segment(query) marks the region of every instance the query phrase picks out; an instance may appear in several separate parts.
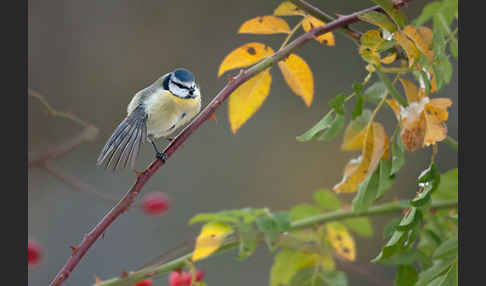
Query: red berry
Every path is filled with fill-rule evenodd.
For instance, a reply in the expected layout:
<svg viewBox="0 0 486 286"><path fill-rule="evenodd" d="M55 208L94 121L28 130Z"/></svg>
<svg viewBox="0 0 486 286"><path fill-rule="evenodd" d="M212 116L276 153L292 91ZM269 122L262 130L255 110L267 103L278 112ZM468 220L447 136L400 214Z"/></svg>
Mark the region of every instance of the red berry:
<svg viewBox="0 0 486 286"><path fill-rule="evenodd" d="M182 280L182 273L176 271L172 271L169 276L169 286L183 286L184 284Z"/></svg>
<svg viewBox="0 0 486 286"><path fill-rule="evenodd" d="M183 285L188 286L189 286L191 282L192 276L190 272L183 272L181 278L182 276L181 280L183 284Z"/></svg>
<svg viewBox="0 0 486 286"><path fill-rule="evenodd" d="M31 267L38 265L41 261L42 256L42 252L41 247L36 241L32 240L28 240L28 266Z"/></svg>
<svg viewBox="0 0 486 286"><path fill-rule="evenodd" d="M152 279L147 279L143 280L133 285L136 286L152 286L153 284Z"/></svg>
<svg viewBox="0 0 486 286"><path fill-rule="evenodd" d="M197 281L198 282L203 280L205 273L203 270L197 270L196 273L195 281Z"/></svg>
<svg viewBox="0 0 486 286"><path fill-rule="evenodd" d="M166 212L168 209L170 205L170 201L168 196L164 193L160 192L154 192L146 195L142 198L142 205L144 212L150 215L160 215Z"/></svg>

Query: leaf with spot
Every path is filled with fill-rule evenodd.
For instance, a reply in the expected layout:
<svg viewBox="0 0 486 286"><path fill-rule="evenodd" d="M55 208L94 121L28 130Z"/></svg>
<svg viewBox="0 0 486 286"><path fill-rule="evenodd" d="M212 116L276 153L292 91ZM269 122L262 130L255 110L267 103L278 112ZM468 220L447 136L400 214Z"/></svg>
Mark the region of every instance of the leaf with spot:
<svg viewBox="0 0 486 286"><path fill-rule="evenodd" d="M326 224L326 239L331 245L339 256L347 260L352 261L356 260L356 249L354 240L347 229L346 226L338 222L334 222Z"/></svg>
<svg viewBox="0 0 486 286"><path fill-rule="evenodd" d="M429 28L424 26L414 27L416 26L407 25L403 30L404 34L413 41L416 47L424 54L427 59L428 63L431 64L434 58L434 53L431 49L433 34L432 30Z"/></svg>
<svg viewBox="0 0 486 286"><path fill-rule="evenodd" d="M287 84L291 89L297 96L301 97L305 104L309 107L312 103L314 95L314 84L313 73L308 65L305 60L295 54L291 54L283 60L278 62L278 65L282 73Z"/></svg>
<svg viewBox="0 0 486 286"><path fill-rule="evenodd" d="M225 72L232 69L246 67L256 63L265 58L272 55L274 52L272 48L264 44L256 42L251 42L243 45L234 50L227 55L223 60L219 68L218 77L222 75Z"/></svg>
<svg viewBox="0 0 486 286"><path fill-rule="evenodd" d="M262 16L253 18L244 22L239 28L238 33L243 34L275 34L282 33L287 34L290 32L290 28L286 21L282 18L270 15Z"/></svg>
<svg viewBox="0 0 486 286"><path fill-rule="evenodd" d="M193 253L192 260L194 262L203 259L207 257L219 249L223 242L224 238L233 232L233 230L228 224L219 222L210 222L203 226L199 235L196 240L195 248Z"/></svg>
<svg viewBox="0 0 486 286"><path fill-rule="evenodd" d="M399 30L393 34L393 38L405 51L407 55L409 62L409 67L412 67L420 57L420 52L412 41L408 39L404 32Z"/></svg>
<svg viewBox="0 0 486 286"><path fill-rule="evenodd" d="M251 117L252 117L261 106L269 94L272 78L268 69L250 79L238 87L229 97L228 110L229 119L232 131L234 133Z"/></svg>
<svg viewBox="0 0 486 286"><path fill-rule="evenodd" d="M326 23L312 16L309 15L304 17L302 21L302 27L305 32L307 32L317 27L324 26L325 24ZM324 43L328 46L334 46L335 44L334 34L332 32L328 32L326 33L321 35L316 38L317 42Z"/></svg>
<svg viewBox="0 0 486 286"><path fill-rule="evenodd" d="M301 10L296 6L296 5L289 1L284 1L275 9L273 14L276 16L303 16L306 14Z"/></svg>

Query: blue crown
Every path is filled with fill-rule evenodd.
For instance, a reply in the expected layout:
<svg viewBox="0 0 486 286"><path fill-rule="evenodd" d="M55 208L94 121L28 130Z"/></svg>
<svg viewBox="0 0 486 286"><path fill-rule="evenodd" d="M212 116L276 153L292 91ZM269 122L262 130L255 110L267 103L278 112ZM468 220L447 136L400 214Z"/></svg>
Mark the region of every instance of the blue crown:
<svg viewBox="0 0 486 286"><path fill-rule="evenodd" d="M179 69L174 70L173 74L179 81L186 82L194 82L195 80L193 73L186 69L182 68L177 68Z"/></svg>

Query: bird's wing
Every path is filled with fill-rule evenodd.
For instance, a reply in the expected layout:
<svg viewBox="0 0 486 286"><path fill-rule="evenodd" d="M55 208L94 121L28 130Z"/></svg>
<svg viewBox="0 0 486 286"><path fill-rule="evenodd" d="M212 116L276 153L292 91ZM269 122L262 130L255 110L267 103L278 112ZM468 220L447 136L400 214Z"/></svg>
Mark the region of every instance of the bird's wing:
<svg viewBox="0 0 486 286"><path fill-rule="evenodd" d="M114 171L118 168L126 168L130 162L130 168L134 169L135 163L138 156L141 144L145 141L147 134L147 129L146 125L147 117L143 107L139 105L120 123L106 143L97 160L97 165L102 165L106 168L111 167Z"/></svg>

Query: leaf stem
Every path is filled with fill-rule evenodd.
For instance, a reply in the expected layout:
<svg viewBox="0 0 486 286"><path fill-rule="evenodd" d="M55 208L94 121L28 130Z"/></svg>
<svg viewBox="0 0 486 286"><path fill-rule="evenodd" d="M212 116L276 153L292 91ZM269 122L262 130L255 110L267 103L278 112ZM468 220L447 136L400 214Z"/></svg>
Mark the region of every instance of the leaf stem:
<svg viewBox="0 0 486 286"><path fill-rule="evenodd" d="M312 227L329 222L358 217L383 215L389 213L399 212L410 207L409 200L404 200L400 201L396 201L374 206L363 212L355 212L351 210L338 210L324 213L303 219L295 221L291 223L291 231ZM128 274L125 278L114 278L100 282L95 286L115 286L130 285L147 278L161 275L184 266L186 260L193 256L191 252L155 268L147 269L143 269L139 271ZM457 207L458 199L451 199L449 200L437 200L432 202L430 208L433 209L440 209L453 208ZM230 249L237 248L240 242L236 241L231 241L220 248L216 253L222 253Z"/></svg>
<svg viewBox="0 0 486 286"><path fill-rule="evenodd" d="M458 142L453 138L449 136L448 136L444 139L444 143L446 143L449 147L457 152L458 150Z"/></svg>
<svg viewBox="0 0 486 286"><path fill-rule="evenodd" d="M279 49L280 50L282 50L284 47L288 42L292 36L302 24L303 23L303 19L297 24L296 25L290 32L284 41Z"/></svg>
<svg viewBox="0 0 486 286"><path fill-rule="evenodd" d="M408 105L407 103L399 94L388 77L388 76L385 75L382 70L381 67L375 66L376 70L377 73L379 77L384 83L390 93L394 99L402 105L402 106L407 107Z"/></svg>

